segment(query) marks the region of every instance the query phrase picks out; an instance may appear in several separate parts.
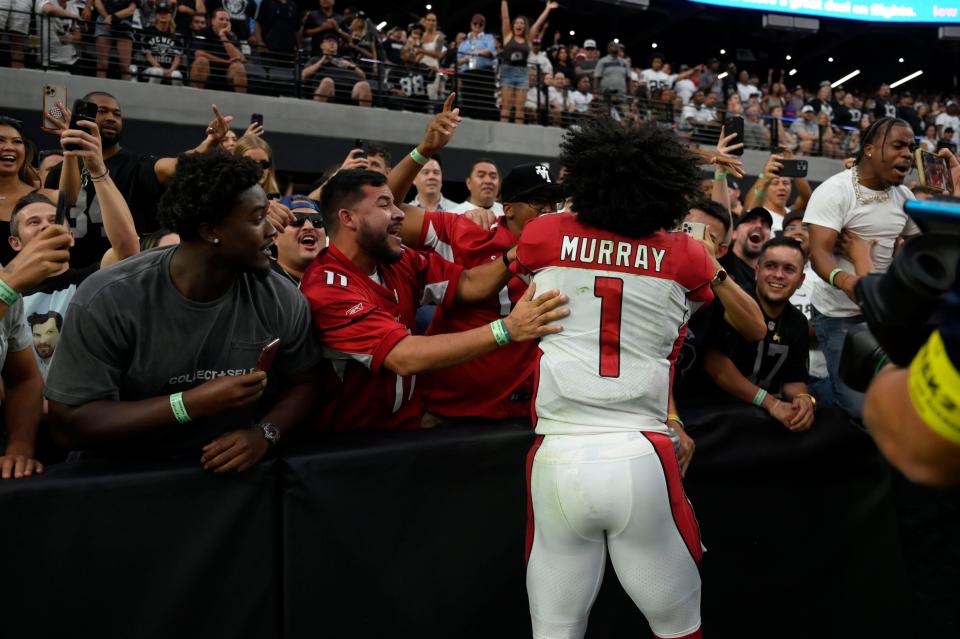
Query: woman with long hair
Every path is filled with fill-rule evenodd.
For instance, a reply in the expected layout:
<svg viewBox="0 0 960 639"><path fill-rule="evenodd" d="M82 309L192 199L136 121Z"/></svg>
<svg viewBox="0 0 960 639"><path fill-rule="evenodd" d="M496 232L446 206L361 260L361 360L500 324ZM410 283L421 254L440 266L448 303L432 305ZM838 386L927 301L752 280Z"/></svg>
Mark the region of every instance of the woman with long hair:
<svg viewBox="0 0 960 639"><path fill-rule="evenodd" d="M511 21L507 0L501 0L501 14L503 41L503 49L500 55L501 65L500 81L501 85L501 122L509 122L512 110L515 123L524 123L524 107L529 87L528 65L527 61L530 53L530 41L538 38L549 13L560 5L554 1L548 2L546 7L531 28L526 16L518 16Z"/></svg>
<svg viewBox="0 0 960 639"><path fill-rule="evenodd" d="M22 123L15 119L0 115L0 235L5 238L10 236L9 226L14 206L19 199L28 194L38 192L56 203L58 196L58 191L41 188L38 174L33 168L33 150L22 134ZM10 262L17 254L4 239L0 244L0 266Z"/></svg>
<svg viewBox="0 0 960 639"><path fill-rule="evenodd" d="M445 75L438 72L440 67L440 62L447 51L445 34L438 29L438 19L436 13L428 12L422 20L424 31L419 43L415 50L418 54L422 54L421 62L433 70L434 77L427 88L428 95L431 100L441 99L445 93Z"/></svg>
<svg viewBox="0 0 960 639"><path fill-rule="evenodd" d="M259 184L266 193L279 193L280 189L275 175L275 168L273 164L273 154L270 145L261 137L254 135L243 135L236 143L231 154L241 157L245 157L252 160L260 167L261 173Z"/></svg>

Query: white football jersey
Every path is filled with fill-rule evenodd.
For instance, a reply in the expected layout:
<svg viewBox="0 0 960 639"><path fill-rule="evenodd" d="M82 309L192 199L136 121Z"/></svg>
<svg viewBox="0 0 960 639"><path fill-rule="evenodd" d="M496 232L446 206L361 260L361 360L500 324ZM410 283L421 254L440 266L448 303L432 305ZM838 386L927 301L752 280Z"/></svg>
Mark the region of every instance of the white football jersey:
<svg viewBox="0 0 960 639"><path fill-rule="evenodd" d="M573 214L565 213L540 217L526 226L517 250L517 272L532 275L539 292L556 288L569 297L570 315L562 320L563 332L542 338L535 376L535 417L537 434L586 434L639 430L667 432L665 425L673 364L679 351L690 315L714 297L709 285L714 273L712 261L701 244L686 234L658 232L638 240L579 225Z"/></svg>

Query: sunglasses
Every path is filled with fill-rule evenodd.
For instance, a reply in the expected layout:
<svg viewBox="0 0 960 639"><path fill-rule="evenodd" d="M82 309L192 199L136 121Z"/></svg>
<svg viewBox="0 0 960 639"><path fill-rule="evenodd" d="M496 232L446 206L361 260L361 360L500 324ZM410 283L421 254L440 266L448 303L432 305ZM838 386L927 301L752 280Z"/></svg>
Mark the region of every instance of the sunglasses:
<svg viewBox="0 0 960 639"><path fill-rule="evenodd" d="M269 170L272 166L272 160L256 160L255 163L264 171Z"/></svg>
<svg viewBox="0 0 960 639"><path fill-rule="evenodd" d="M530 198L524 201L523 203L542 212L555 212L563 209L564 201L556 201L546 198L538 197L540 198Z"/></svg>
<svg viewBox="0 0 960 639"><path fill-rule="evenodd" d="M317 214L294 213L295 219L289 223L289 226L296 228L302 227L305 223L305 222L309 220L314 228L319 229L324 228L322 216Z"/></svg>
<svg viewBox="0 0 960 639"><path fill-rule="evenodd" d="M473 21L472 26L485 26L485 23L483 22L474 22Z"/></svg>

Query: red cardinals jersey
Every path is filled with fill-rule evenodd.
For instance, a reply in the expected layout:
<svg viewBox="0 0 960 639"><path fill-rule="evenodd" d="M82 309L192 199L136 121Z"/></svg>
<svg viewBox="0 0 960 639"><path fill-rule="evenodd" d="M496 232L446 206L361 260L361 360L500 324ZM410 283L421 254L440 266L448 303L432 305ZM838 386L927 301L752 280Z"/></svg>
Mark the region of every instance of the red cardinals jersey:
<svg viewBox="0 0 960 639"><path fill-rule="evenodd" d="M424 399L426 410L441 416L503 418L529 416L536 346L534 342L510 344L464 364L430 373L424 379ZM498 223L486 230L459 214L440 212L427 212L424 219L417 248L431 248L444 258L468 269L502 259L502 254L517 244L517 238L504 224ZM427 334L460 332L478 327L507 316L526 290L526 285L515 277L497 295L477 304L459 304L451 308L438 310Z"/></svg>
<svg viewBox="0 0 960 639"><path fill-rule="evenodd" d="M462 268L431 253L423 254L407 248L398 263L378 265L379 283L363 272L332 244L323 249L304 274L300 287L309 302L318 336L325 355L331 360L337 377L331 382L340 388L331 389L334 400L322 410L317 426L323 430L341 430L365 428L418 428L423 411L416 376L401 377L383 366L384 359L397 343L409 335L414 327L416 309L421 303L448 307L454 299Z"/></svg>
<svg viewBox="0 0 960 639"><path fill-rule="evenodd" d="M564 332L542 338L536 371L534 408L537 434L590 434L629 430L667 432L665 424L674 362L690 315L714 297L709 285L714 273L712 261L702 245L686 234L658 232L638 240L580 225L571 213L542 216L525 227L514 269L533 276L539 293L554 288L569 296L570 315L560 321Z"/></svg>

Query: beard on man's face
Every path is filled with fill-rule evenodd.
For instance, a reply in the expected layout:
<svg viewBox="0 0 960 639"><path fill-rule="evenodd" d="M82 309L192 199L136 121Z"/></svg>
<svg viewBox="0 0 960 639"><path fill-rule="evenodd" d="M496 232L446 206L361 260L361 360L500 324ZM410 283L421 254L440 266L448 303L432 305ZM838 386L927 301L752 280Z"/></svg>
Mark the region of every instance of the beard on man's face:
<svg viewBox="0 0 960 639"><path fill-rule="evenodd" d="M398 261L402 255L402 249L394 249L390 244L388 230L384 229L380 232L373 231L365 222L361 221L357 241L359 245L363 250L374 258L377 262L387 264L392 264Z"/></svg>

